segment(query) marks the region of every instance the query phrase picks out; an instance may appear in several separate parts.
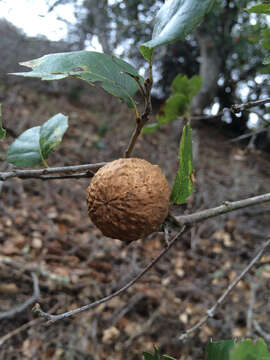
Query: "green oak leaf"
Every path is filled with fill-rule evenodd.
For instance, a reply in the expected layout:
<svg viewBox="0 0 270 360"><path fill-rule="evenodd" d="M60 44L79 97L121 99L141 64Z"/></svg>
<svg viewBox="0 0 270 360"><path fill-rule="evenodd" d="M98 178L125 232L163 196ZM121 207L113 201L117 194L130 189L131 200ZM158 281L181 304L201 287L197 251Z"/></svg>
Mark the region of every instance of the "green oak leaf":
<svg viewBox="0 0 270 360"><path fill-rule="evenodd" d="M157 130L158 128L159 130L159 124L155 122L156 123L152 123L144 126L142 130L142 134L152 133L153 132Z"/></svg>
<svg viewBox="0 0 270 360"><path fill-rule="evenodd" d="M145 360L160 360L153 356L151 353L150 353L145 352L143 353L144 359Z"/></svg>
<svg viewBox="0 0 270 360"><path fill-rule="evenodd" d="M131 108L135 107L135 103L132 97L139 87L135 77L143 86L143 78L140 76L135 68L126 62L113 56L107 54L90 51L75 51L73 52L50 54L30 61L19 63L22 65L30 68L33 70L28 72L14 73L11 75L18 75L28 77L40 78L43 80L57 80L69 77L73 78L77 78L85 81L92 85L99 82L106 91L122 100Z"/></svg>
<svg viewBox="0 0 270 360"><path fill-rule="evenodd" d="M230 353L232 349L235 345L235 340L233 339L231 340L226 340L214 342L212 341L207 344L206 349L206 360L230 360Z"/></svg>
<svg viewBox="0 0 270 360"><path fill-rule="evenodd" d="M267 348L267 346L263 339L257 339L259 340L255 343L250 339L246 339L235 345L236 346L232 349L231 354L230 360L270 360L270 353Z"/></svg>
<svg viewBox="0 0 270 360"><path fill-rule="evenodd" d="M146 352L143 353L144 359L145 360L160 360L159 352L157 347L155 345L154 348L154 354L153 354Z"/></svg>
<svg viewBox="0 0 270 360"><path fill-rule="evenodd" d="M151 40L143 44L139 47L142 54L147 60L151 60L153 53L153 51L156 47L170 43L180 39L183 39L195 29L202 21L206 13L209 12L215 0L167 0L156 15L153 32Z"/></svg>
<svg viewBox="0 0 270 360"><path fill-rule="evenodd" d="M62 138L68 127L68 118L60 113L51 118L41 126L40 133L40 146L43 158L47 159L50 153L55 150L57 146L62 142Z"/></svg>
<svg viewBox="0 0 270 360"><path fill-rule="evenodd" d="M55 150L57 146L61 143L64 134L68 126L68 118L64 115L59 113L48 120L41 126L32 127L21 134L9 147L6 158L6 161L18 167L26 168L38 165L42 163L46 166L46 160L50 153Z"/></svg>
<svg viewBox="0 0 270 360"><path fill-rule="evenodd" d="M192 142L190 122L188 122L184 127L183 132L181 138L179 150L179 166L175 180L173 186L171 197L171 202L174 204L180 204L184 203L190 194L194 191L193 180L193 165Z"/></svg>

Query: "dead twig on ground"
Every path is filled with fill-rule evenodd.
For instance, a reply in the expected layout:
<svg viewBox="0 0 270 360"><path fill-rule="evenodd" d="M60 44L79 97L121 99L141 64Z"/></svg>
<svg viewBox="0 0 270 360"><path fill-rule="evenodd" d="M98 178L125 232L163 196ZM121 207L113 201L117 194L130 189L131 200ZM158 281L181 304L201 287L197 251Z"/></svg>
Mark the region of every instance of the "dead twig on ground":
<svg viewBox="0 0 270 360"><path fill-rule="evenodd" d="M198 329L205 324L208 320L208 319L213 317L217 309L224 301L230 293L236 286L239 282L250 270L254 265L261 257L266 248L270 245L270 236L267 241L265 243L261 248L257 254L250 262L246 268L241 272L239 276L237 276L235 280L229 285L225 291L219 298L216 302L206 313L194 326L190 328L180 335L178 339L181 341L183 340L189 335Z"/></svg>
<svg viewBox="0 0 270 360"><path fill-rule="evenodd" d="M57 274L52 273L46 270L46 268L41 264L33 263L23 264L23 263L13 259L9 257L0 257L0 263L12 266L17 269L27 271L35 272L40 274L40 275L53 281L55 281L61 284L66 284L70 282L70 279L67 277L61 276Z"/></svg>
<svg viewBox="0 0 270 360"><path fill-rule="evenodd" d="M5 335L1 337L0 338L0 347L8 340L14 336L18 335L21 332L31 327L31 328L42 323L42 319L40 318L36 318L38 319L34 319L26 323L12 331ZM60 304L56 304L50 311L51 312L57 311L56 310L59 305Z"/></svg>
<svg viewBox="0 0 270 360"><path fill-rule="evenodd" d="M252 279L249 281L250 285L250 295L249 306L247 312L247 336L252 336L253 318L253 312L256 300L256 292L259 286L258 282L257 282Z"/></svg>
<svg viewBox="0 0 270 360"><path fill-rule="evenodd" d="M117 312L113 315L111 321L110 320L111 326L115 326L117 322L121 320L125 315L131 311L131 309L135 307L135 305L146 295L140 294L135 294L124 307Z"/></svg>
<svg viewBox="0 0 270 360"><path fill-rule="evenodd" d="M33 293L32 297L28 299L23 303L15 307L8 311L0 313L0 320L7 318L13 317L19 313L23 312L25 309L34 303L39 299L40 295L40 291L39 287L38 280L37 276L33 273L31 273L33 280Z"/></svg>
<svg viewBox="0 0 270 360"><path fill-rule="evenodd" d="M24 331L30 327L34 327L33 326L38 324L42 322L42 319L38 318L30 321L17 328L9 333L5 335L0 338L0 347L8 340L12 337L17 335L21 332Z"/></svg>
<svg viewBox="0 0 270 360"><path fill-rule="evenodd" d="M140 330L139 330L131 335L129 339L125 342L124 347L127 348L130 346L131 346L135 339L136 339L145 333L145 331L149 329L152 325L153 323L160 315L159 309L155 310L148 320L141 326Z"/></svg>
<svg viewBox="0 0 270 360"><path fill-rule="evenodd" d="M183 234L188 230L188 226L184 226L173 238L168 245L168 247L164 248L154 260L149 264L134 278L121 288L108 296L105 297L94 302L73 310L57 315L52 315L47 313L43 311L38 303L34 305L33 311L42 317L48 320L48 324L58 321L88 310L98 306L99 305L108 301L124 292L138 281L158 262L170 249Z"/></svg>
<svg viewBox="0 0 270 360"><path fill-rule="evenodd" d="M257 321L254 318L253 323L253 325L255 329L258 333L261 336L268 342L270 342L270 334L264 331Z"/></svg>

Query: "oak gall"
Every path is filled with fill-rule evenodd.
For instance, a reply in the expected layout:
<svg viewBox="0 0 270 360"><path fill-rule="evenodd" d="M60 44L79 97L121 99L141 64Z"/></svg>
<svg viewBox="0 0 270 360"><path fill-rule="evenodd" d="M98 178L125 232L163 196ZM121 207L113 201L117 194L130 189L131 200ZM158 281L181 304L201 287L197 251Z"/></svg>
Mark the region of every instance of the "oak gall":
<svg viewBox="0 0 270 360"><path fill-rule="evenodd" d="M155 231L157 231L167 216L169 207L170 189L166 179L162 173L159 167L139 158L126 158L113 161L98 170L92 179L87 191L87 197L88 213L91 220L101 231L107 237L119 239L126 242L130 242L145 237Z"/></svg>

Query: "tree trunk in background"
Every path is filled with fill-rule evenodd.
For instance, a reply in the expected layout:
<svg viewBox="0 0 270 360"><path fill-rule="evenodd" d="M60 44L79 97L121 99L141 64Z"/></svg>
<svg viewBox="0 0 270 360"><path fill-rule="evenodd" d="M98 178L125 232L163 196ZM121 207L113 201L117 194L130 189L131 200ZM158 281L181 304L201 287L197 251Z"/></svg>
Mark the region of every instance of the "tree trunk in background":
<svg viewBox="0 0 270 360"><path fill-rule="evenodd" d="M203 32L206 30L200 27L196 33L196 38L200 46L200 69L199 74L202 78L203 83L202 87L200 91L194 98L192 104L191 113L194 115L200 115L206 107L210 106L213 100L216 95L218 87L217 83L221 70L222 60L219 53L211 34Z"/></svg>

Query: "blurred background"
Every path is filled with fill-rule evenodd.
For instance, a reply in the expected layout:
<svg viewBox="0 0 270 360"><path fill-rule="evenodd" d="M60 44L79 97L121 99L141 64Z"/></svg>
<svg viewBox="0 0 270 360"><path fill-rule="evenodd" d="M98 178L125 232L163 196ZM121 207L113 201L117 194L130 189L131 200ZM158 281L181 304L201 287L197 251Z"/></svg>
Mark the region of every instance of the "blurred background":
<svg viewBox="0 0 270 360"><path fill-rule="evenodd" d="M3 317L0 323L0 359L129 359L142 359L142 351L152 351L153 344L158 345L163 352L182 360L202 359L206 343L212 338L216 340L234 337L263 336L269 341L270 327L266 320L270 312L268 296L270 271L268 255L263 259L264 265L240 283L226 303L209 323L182 344L177 339L181 331L193 325L215 301L233 278L242 270L270 231L270 205L266 204L222 216L198 225L138 283L122 296L87 313L46 327L32 313L30 309L11 317ZM25 71L18 63L50 53L87 49L117 55L135 66L143 76L147 76L146 65L137 46L151 38L154 17L163 1L73 0L0 0L0 101L3 106L3 124L7 131L7 138L0 143L0 170L4 171L11 168L4 160L8 146L18 135L29 127L39 125L58 112L69 116L69 128L60 147L49 159L50 167L107 161L123 156L134 126L133 114L128 112L126 106L99 89L75 80L48 82L7 75L11 72ZM196 190L186 205L173 209L177 213L189 213L221 204L224 200L233 201L268 192L270 187L270 119L269 104L248 109L237 114L220 111L236 104L268 98L270 65L263 65L266 50L262 41L270 48L269 16L250 14L244 10L257 2L245 0L216 0L216 4L200 27L184 40L157 49L154 56L153 122L161 106L169 95L171 82L178 73L202 76L203 86L192 102L192 114L200 119L192 121L196 178ZM162 249L162 233L157 233L126 247L119 241L105 238L88 220L85 201L85 192L89 179L47 181L14 179L0 184L0 312L6 312L33 295L31 270L38 275L41 294L40 302L45 311L63 312L85 304L111 293L129 280ZM141 136L133 154L160 165L171 185L174 179L178 163L178 149L181 132L181 119L153 133Z"/></svg>

